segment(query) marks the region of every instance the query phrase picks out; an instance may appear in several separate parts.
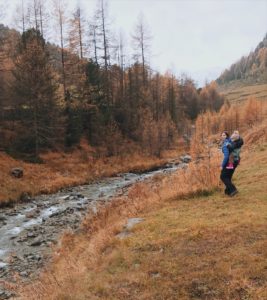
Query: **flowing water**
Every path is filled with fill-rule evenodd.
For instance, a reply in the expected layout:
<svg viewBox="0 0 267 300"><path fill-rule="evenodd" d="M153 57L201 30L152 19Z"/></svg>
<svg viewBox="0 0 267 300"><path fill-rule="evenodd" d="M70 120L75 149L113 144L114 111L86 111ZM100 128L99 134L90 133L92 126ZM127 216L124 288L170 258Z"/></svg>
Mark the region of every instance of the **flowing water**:
<svg viewBox="0 0 267 300"><path fill-rule="evenodd" d="M179 164L169 164L155 171L147 172L140 174L126 173L113 177L107 178L91 184L65 189L53 195L40 195L27 204L18 204L12 208L8 208L0 209L0 299L7 299L11 295L1 287L1 281L15 282L15 274L24 280L28 280L35 277L45 264L51 254L51 245L56 244L64 230L77 230L85 214L90 210L96 211L98 201L104 202L109 201L116 195L126 193L128 187L137 182L143 181L152 177L156 174L164 174L173 172L180 168L184 168L185 164L181 163Z"/></svg>

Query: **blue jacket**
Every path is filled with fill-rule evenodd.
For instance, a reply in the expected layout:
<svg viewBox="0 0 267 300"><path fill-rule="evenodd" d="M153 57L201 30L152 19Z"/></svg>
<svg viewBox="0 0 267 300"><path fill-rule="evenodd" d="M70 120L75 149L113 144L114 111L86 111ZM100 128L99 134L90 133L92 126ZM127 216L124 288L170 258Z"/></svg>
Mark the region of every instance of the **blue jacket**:
<svg viewBox="0 0 267 300"><path fill-rule="evenodd" d="M230 138L226 138L224 141L223 145L222 146L222 151L224 155L224 157L221 165L224 169L225 168L228 162L229 158L229 156L230 152L228 147L226 146L230 144L231 144L231 140Z"/></svg>

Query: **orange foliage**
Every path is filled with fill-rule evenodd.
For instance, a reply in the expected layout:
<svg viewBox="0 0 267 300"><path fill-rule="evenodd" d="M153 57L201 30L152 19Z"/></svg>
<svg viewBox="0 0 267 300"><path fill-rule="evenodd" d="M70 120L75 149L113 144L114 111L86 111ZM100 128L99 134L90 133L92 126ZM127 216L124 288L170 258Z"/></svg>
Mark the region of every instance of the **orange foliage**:
<svg viewBox="0 0 267 300"><path fill-rule="evenodd" d="M231 134L234 130L238 130L242 133L246 132L250 128L254 126L258 126L266 121L267 115L267 101L261 101L251 97L244 103L240 104L236 104L230 105L229 103L225 103L222 107L218 113L209 111L203 114L199 115L196 121L195 140L202 143L206 143L212 136L216 135L218 136L222 131L226 130ZM190 146L196 147L193 142Z"/></svg>

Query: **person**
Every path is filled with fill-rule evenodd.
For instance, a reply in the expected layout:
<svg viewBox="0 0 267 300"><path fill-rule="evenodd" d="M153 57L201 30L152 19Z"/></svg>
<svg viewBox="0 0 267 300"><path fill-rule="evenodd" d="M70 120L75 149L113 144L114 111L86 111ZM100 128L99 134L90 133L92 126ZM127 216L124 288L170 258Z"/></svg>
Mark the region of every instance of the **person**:
<svg viewBox="0 0 267 300"><path fill-rule="evenodd" d="M231 136L231 143L227 144L227 146L229 150L229 162L226 168L234 169L239 165L240 161L240 154L241 148L244 143L239 133L239 131L235 130Z"/></svg>
<svg viewBox="0 0 267 300"><path fill-rule="evenodd" d="M235 146L232 142L229 136L228 132L224 131L221 136L222 140L222 151L224 156L223 159L221 166L221 171L220 178L224 184L225 186L225 194L226 194L232 197L233 196L237 194L238 192L235 186L232 182L232 177L235 170L239 162L234 162L234 158L231 167L231 162L229 163L230 152L232 152Z"/></svg>

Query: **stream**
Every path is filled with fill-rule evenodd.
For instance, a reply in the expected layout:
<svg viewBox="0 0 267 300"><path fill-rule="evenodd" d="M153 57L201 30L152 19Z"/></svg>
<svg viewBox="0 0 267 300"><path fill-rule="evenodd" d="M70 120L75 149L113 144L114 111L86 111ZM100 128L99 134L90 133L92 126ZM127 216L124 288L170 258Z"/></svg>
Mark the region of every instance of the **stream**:
<svg viewBox="0 0 267 300"><path fill-rule="evenodd" d="M11 208L4 208L0 209L0 299L7 299L12 296L12 292L4 289L3 281L14 283L19 278L25 281L35 278L48 261L51 256L51 245L56 244L62 234L66 230L74 231L79 229L82 220L89 210L96 212L98 201L104 202L111 201L114 196L126 193L128 188L135 183L147 180L158 174L168 174L186 166L186 164L181 162L172 162L157 170L147 172L140 174L129 173L119 174L115 177L106 178L90 184L64 189L52 195L41 195L34 198L28 203L21 203Z"/></svg>

